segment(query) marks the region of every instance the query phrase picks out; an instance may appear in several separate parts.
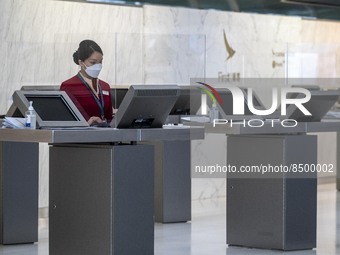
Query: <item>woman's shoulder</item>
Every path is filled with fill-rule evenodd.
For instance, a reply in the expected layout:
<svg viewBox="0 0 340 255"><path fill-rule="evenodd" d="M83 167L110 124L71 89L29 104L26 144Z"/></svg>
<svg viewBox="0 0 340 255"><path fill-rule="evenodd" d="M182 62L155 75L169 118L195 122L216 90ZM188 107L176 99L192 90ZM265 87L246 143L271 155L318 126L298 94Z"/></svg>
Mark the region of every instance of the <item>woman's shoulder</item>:
<svg viewBox="0 0 340 255"><path fill-rule="evenodd" d="M76 75L72 77L67 80L63 81L61 85L63 86L64 85L76 85L81 84L81 80L79 79L78 75Z"/></svg>

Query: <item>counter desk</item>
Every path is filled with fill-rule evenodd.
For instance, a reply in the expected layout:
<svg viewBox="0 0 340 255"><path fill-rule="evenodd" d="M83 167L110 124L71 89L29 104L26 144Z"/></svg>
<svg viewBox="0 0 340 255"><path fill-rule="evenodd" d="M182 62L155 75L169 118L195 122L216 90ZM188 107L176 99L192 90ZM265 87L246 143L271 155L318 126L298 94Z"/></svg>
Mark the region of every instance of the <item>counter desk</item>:
<svg viewBox="0 0 340 255"><path fill-rule="evenodd" d="M37 241L38 213L38 143L49 143L49 176L50 182L49 201L49 245L50 255L78 255L94 254L99 250L104 254L112 255L139 254L153 254L154 248L154 173L155 151L153 145L141 143L148 141L185 141L204 138L204 128L189 127L168 129L80 129L26 130L0 129L1 153L1 162L0 177L2 185L0 200L3 209L0 214L1 234L1 244L30 243Z"/></svg>

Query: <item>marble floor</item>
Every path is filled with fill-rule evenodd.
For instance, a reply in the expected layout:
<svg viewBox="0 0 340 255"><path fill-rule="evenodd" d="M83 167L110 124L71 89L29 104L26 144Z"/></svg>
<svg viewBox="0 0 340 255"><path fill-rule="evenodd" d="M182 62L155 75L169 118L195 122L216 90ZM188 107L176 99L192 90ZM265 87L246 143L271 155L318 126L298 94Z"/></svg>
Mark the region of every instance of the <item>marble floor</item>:
<svg viewBox="0 0 340 255"><path fill-rule="evenodd" d="M340 193L335 190L335 183L324 183L318 185L318 219L317 226L318 230L317 241L317 249L311 250L287 252L236 247L227 247L226 242L225 198L221 198L213 200L193 201L192 206L193 217L191 223L164 224L155 224L155 255L208 255L212 254L217 255L279 255L285 253L291 255L331 255L340 254ZM48 219L39 219L39 242L32 245L18 245L0 246L0 255L48 255ZM97 255L101 255L99 250Z"/></svg>

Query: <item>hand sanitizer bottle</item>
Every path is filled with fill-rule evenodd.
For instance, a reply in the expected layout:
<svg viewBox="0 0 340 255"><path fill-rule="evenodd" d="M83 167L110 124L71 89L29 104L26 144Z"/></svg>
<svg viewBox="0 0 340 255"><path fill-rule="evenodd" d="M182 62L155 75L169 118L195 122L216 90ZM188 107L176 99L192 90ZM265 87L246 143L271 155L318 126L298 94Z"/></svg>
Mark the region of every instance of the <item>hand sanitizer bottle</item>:
<svg viewBox="0 0 340 255"><path fill-rule="evenodd" d="M35 111L33 107L33 103L34 102L30 101L30 105L28 109L28 112L27 110L25 114L26 122L26 128L31 129L36 129L36 115Z"/></svg>
<svg viewBox="0 0 340 255"><path fill-rule="evenodd" d="M216 105L217 104L212 104L212 106L209 112L209 114L210 122L212 123L215 119L219 119L219 111Z"/></svg>

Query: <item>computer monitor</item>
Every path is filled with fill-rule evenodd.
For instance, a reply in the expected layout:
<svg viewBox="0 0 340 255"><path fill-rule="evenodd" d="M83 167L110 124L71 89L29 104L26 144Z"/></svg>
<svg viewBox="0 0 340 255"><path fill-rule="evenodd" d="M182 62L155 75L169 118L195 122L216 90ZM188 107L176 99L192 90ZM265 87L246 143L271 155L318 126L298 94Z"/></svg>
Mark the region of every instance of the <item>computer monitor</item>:
<svg viewBox="0 0 340 255"><path fill-rule="evenodd" d="M337 101L340 95L340 91L338 90L320 91L322 90L311 90L311 99L307 102L302 105L313 115L307 116L297 107L293 104L287 106L286 115L282 116L281 115L281 119L293 119L300 122L317 122L321 121L321 120ZM295 95L295 98L304 97L304 94Z"/></svg>
<svg viewBox="0 0 340 255"><path fill-rule="evenodd" d="M180 90L177 85L132 85L126 94L114 118L111 123L111 127L122 128L161 128L179 96Z"/></svg>
<svg viewBox="0 0 340 255"><path fill-rule="evenodd" d="M128 90L128 87L124 88L111 88L111 96L112 104L113 108L118 109L120 105Z"/></svg>
<svg viewBox="0 0 340 255"><path fill-rule="evenodd" d="M37 127L41 128L66 127L84 127L89 126L87 122L69 97L66 92L62 91L15 91L13 95L13 104L17 107L21 114L21 117L23 117L29 106L29 101L33 101L33 106L36 112L37 116ZM15 114L10 111L5 115L15 117Z"/></svg>
<svg viewBox="0 0 340 255"><path fill-rule="evenodd" d="M201 105L201 92L196 88L198 87L190 86L179 86L180 90L180 94L174 106L170 111L170 115L196 115Z"/></svg>

